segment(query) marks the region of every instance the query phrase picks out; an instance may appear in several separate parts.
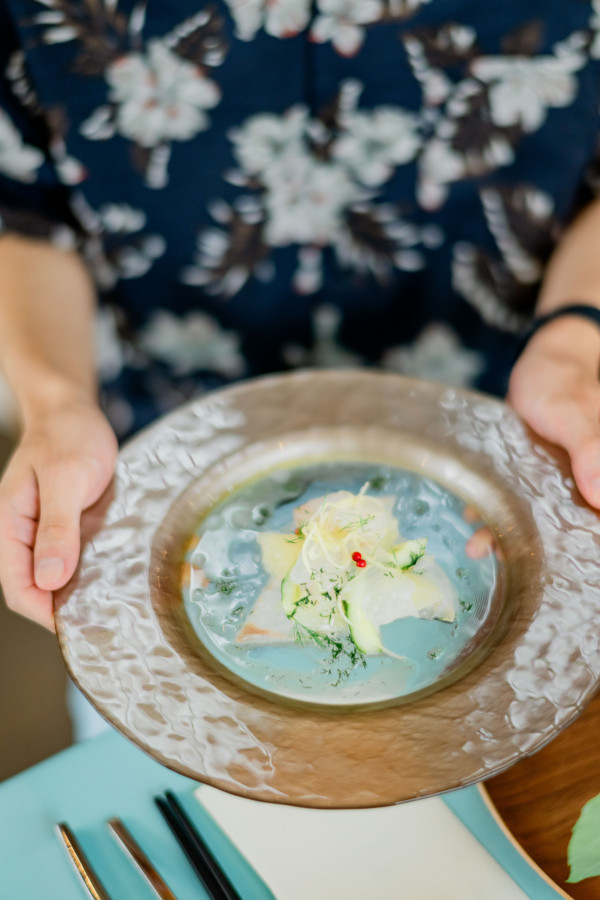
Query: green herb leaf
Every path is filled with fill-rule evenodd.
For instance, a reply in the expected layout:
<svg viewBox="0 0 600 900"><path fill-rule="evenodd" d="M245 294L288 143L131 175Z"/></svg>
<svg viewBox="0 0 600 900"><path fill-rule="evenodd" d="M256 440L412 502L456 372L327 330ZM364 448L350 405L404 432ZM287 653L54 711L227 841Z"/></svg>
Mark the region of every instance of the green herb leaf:
<svg viewBox="0 0 600 900"><path fill-rule="evenodd" d="M370 514L364 517L357 513L353 515L354 520L339 528L339 531L343 531L354 532L359 530L364 533L365 526L375 518L375 514Z"/></svg>
<svg viewBox="0 0 600 900"><path fill-rule="evenodd" d="M586 803L573 829L568 849L568 860L570 867L570 875L566 882L573 883L578 882L584 879L600 875L600 794Z"/></svg>
<svg viewBox="0 0 600 900"><path fill-rule="evenodd" d="M218 579L215 583L215 586L219 592L227 595L233 592L236 587L236 581L229 578Z"/></svg>
<svg viewBox="0 0 600 900"><path fill-rule="evenodd" d="M330 683L335 687L350 677L353 669L360 665L366 668L367 662L364 653L358 649L349 637L342 637L336 638L295 621L293 634L295 642L303 647L312 643L327 653L327 657L324 661L325 667L324 672L329 675L336 676L336 680ZM346 667L341 668L333 665L337 662Z"/></svg>

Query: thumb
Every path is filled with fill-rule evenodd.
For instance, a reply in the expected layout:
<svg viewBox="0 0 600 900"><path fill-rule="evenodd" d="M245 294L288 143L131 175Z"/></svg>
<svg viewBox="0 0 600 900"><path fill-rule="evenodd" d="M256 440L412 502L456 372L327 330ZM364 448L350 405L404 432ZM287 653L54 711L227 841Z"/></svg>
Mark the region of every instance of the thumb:
<svg viewBox="0 0 600 900"><path fill-rule="evenodd" d="M65 466L58 471L47 471L38 476L40 504L40 515L34 550L34 578L38 588L53 591L63 586L71 577L77 565L80 549L80 522L82 510L84 509L87 490L86 480L81 473L78 475Z"/></svg>
<svg viewBox="0 0 600 900"><path fill-rule="evenodd" d="M573 473L577 486L588 503L595 507L600 509L600 427L597 423L589 423L589 427L584 433L583 429L580 441L576 444L571 443L567 448L571 458Z"/></svg>

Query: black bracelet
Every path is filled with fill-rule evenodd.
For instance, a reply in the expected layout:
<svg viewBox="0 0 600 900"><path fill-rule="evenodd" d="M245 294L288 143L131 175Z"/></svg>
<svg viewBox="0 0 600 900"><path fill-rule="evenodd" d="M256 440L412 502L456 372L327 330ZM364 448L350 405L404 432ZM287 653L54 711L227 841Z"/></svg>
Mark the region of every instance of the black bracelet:
<svg viewBox="0 0 600 900"><path fill-rule="evenodd" d="M574 304L559 308L545 315L535 318L529 327L520 338L516 350L514 360L516 361L523 351L530 340L537 331L550 322L562 316L569 315L578 316L589 320L593 322L600 328L600 309L594 306L581 303L583 304Z"/></svg>

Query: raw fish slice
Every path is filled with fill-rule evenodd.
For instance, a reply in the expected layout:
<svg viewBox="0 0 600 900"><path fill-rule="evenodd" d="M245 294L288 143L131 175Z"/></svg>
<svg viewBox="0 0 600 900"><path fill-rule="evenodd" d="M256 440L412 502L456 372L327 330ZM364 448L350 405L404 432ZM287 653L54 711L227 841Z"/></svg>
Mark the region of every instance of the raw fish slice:
<svg viewBox="0 0 600 900"><path fill-rule="evenodd" d="M203 569L186 560L182 565L181 576L181 580L184 587L192 589L199 588L206 588L210 582Z"/></svg>
<svg viewBox="0 0 600 900"><path fill-rule="evenodd" d="M294 526L298 528L304 525L317 515L326 504L331 513L330 520L331 531L337 528L351 530L352 523L360 517L373 517L368 524L368 530L375 532L380 531L384 537L393 540L398 536L398 526L392 511L395 502L395 498L385 496L376 498L365 495L356 495L346 491L337 491L330 494L312 499L294 510L293 516Z"/></svg>
<svg viewBox="0 0 600 900"><path fill-rule="evenodd" d="M400 538L397 520L393 513L393 509L395 501L394 497L372 497L365 495L354 496L350 494L346 503L340 503L335 510L335 518L340 528L360 550L368 551L373 549L375 545L390 545L398 542Z"/></svg>
<svg viewBox="0 0 600 900"><path fill-rule="evenodd" d="M262 644L288 642L293 640L292 634L293 624L286 616L281 603L281 581L273 578L267 584L257 599L244 624L234 640L239 643L253 642Z"/></svg>
<svg viewBox="0 0 600 900"><path fill-rule="evenodd" d="M337 491L328 495L314 498L299 506L294 509L293 516L294 527L298 528L305 524L312 516L316 514L324 503L327 498L331 503L348 496L352 496L348 491Z"/></svg>
<svg viewBox="0 0 600 900"><path fill-rule="evenodd" d="M342 592L342 598L352 604L360 604L365 614L373 625L379 626L401 618L417 615L417 608L414 602L416 587L412 579L400 573L392 578L379 568L372 567L355 578Z"/></svg>
<svg viewBox="0 0 600 900"><path fill-rule="evenodd" d="M453 621L455 617L457 593L455 588L431 555L426 555L409 571L371 566L351 581L342 591L341 598L351 603L359 603L371 623L377 627L402 618L418 616Z"/></svg>
<svg viewBox="0 0 600 900"><path fill-rule="evenodd" d="M435 561L434 557L426 553L416 564L413 569L414 577L422 578L426 582L435 585L440 591L443 597L435 605L435 614L426 616L429 618L434 617L443 621L454 621L458 604L458 592L444 571ZM424 603L422 608L424 612L433 604ZM423 600L427 599L424 595Z"/></svg>

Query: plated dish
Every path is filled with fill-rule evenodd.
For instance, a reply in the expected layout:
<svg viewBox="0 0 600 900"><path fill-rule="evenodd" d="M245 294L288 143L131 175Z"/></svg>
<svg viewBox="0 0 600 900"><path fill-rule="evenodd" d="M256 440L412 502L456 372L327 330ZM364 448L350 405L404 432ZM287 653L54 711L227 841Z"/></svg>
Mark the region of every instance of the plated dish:
<svg viewBox="0 0 600 900"><path fill-rule="evenodd" d="M255 687L274 694L311 703L346 705L405 698L425 689L436 689L468 654L488 614L500 575L495 554L478 559L467 556L467 545L477 527L477 512L435 481L394 466L337 459L274 469L234 490L202 519L185 555L182 590L187 614L201 641L224 666Z"/></svg>
<svg viewBox="0 0 600 900"><path fill-rule="evenodd" d="M324 807L380 806L446 790L486 778L553 738L597 688L599 670L600 588L597 583L598 519L576 492L563 458L535 440L508 406L484 396L410 379L364 372L300 372L247 382L193 402L153 425L122 449L112 490L84 517L84 549L77 575L56 600L57 631L67 666L87 697L111 723L161 762L183 774L256 799ZM476 559L467 550L474 533L485 527L494 534L496 553Z"/></svg>

